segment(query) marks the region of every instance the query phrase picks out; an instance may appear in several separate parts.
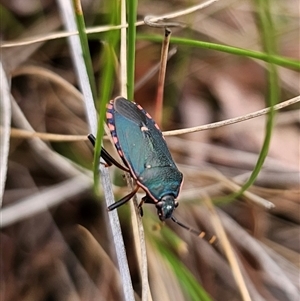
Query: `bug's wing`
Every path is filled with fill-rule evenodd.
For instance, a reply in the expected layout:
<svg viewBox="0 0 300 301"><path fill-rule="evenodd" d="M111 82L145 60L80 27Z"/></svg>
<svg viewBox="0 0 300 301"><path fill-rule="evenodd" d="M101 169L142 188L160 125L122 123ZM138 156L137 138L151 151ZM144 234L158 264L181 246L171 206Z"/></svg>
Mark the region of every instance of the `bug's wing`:
<svg viewBox="0 0 300 301"><path fill-rule="evenodd" d="M182 180L182 175L178 170L173 160L160 130L150 116L144 111L133 103L122 98L118 98L114 105L115 110L114 115L117 136L123 152L125 161L126 160L134 175L143 187L150 192L155 199L159 199L166 194L173 194L177 198Z"/></svg>
<svg viewBox="0 0 300 301"><path fill-rule="evenodd" d="M128 120L129 120L138 126L142 123L146 124L147 122L147 117L143 112L142 110L138 108L136 104L130 101L129 101L122 97L119 97L114 100L114 107L115 113L119 114Z"/></svg>
<svg viewBox="0 0 300 301"><path fill-rule="evenodd" d="M125 98L119 97L114 102L114 118L118 140L126 159L130 165L136 167L135 171L140 173L148 166L157 167L161 167L165 166L177 168L172 158L164 138L158 127L151 117L140 107L139 107L134 103L127 100Z"/></svg>

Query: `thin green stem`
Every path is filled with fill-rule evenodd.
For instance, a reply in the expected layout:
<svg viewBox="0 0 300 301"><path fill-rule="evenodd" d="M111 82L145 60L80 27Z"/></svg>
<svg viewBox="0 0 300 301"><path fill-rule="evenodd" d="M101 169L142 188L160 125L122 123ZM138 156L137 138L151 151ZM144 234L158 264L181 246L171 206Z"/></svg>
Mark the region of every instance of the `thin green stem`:
<svg viewBox="0 0 300 301"><path fill-rule="evenodd" d="M135 71L135 54L136 32L136 25L135 25L137 18L137 0L131 0L127 1L128 23L128 59L127 80L128 89L127 91L129 100L133 100L134 98L134 93Z"/></svg>
<svg viewBox="0 0 300 301"><path fill-rule="evenodd" d="M240 193L242 193L248 189L252 185L256 179L259 173L268 154L274 123L274 119L275 113L274 106L279 102L280 92L279 81L276 67L273 63L271 57L276 51L276 45L273 22L270 13L271 8L268 0L254 0L258 9L258 21L260 25L261 31L261 35L263 47L266 53L269 54L267 62L269 62L267 71L268 83L268 94L266 100L267 106L269 106L270 110L267 116L266 128L266 132L264 142L255 167L250 177L246 183L242 186Z"/></svg>
<svg viewBox="0 0 300 301"><path fill-rule="evenodd" d="M172 36L170 42L174 44L192 47L197 47L201 48L214 50L231 54L258 59L263 61L272 63L280 66L297 70L300 70L300 61L284 57L266 53L262 52L244 49L230 46L207 42L193 40L184 38L176 37ZM161 42L163 37L156 35L151 35L139 34L137 37L138 39L151 41L156 42Z"/></svg>
<svg viewBox="0 0 300 301"><path fill-rule="evenodd" d="M247 182L242 186L240 190L235 193L222 198L215 199L216 202L226 202L239 197L250 187L252 186L261 170L268 153L270 145L274 123L275 110L274 107L279 101L280 95L280 91L279 80L276 67L273 58L276 51L276 42L274 39L275 35L272 20L270 13L270 7L267 0L255 0L258 13L258 19L259 31L261 34L262 43L266 54L266 61L269 62L267 71L268 87L268 94L266 97L266 105L270 107L270 111L268 112L266 124L265 138L256 164Z"/></svg>
<svg viewBox="0 0 300 301"><path fill-rule="evenodd" d="M105 119L106 105L110 98L113 87L115 66L115 50L117 43L120 39L120 35L119 31L110 31L106 33L104 42L103 43L103 51L101 59L104 65L103 66L102 75L100 79L99 87L101 87L99 94L98 106L99 110L98 127L94 155L94 187L97 192L98 186L99 177L98 168L99 164L102 140L104 133L104 123ZM111 19L111 24L118 24L120 15L119 11L119 7L117 1L113 1L109 4L110 6L110 11L113 12Z"/></svg>
<svg viewBox="0 0 300 301"><path fill-rule="evenodd" d="M88 40L86 32L86 28L80 0L73 0L73 2L75 13L77 25L77 27L79 34L80 41L82 49L82 53L86 68L88 75L88 77L94 101L97 99L97 92L94 74L93 69L92 62L89 49Z"/></svg>

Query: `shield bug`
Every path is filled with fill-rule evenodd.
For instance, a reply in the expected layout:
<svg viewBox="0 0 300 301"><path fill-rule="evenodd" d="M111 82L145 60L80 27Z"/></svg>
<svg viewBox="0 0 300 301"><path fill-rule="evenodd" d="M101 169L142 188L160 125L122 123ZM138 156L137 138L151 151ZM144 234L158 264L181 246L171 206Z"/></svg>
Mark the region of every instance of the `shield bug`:
<svg viewBox="0 0 300 301"><path fill-rule="evenodd" d="M122 97L118 97L108 103L106 112L107 122L115 147L125 166L123 166L119 163L102 147L101 155L108 165L114 165L129 173L136 183L135 189L130 193L118 201L108 207L109 211L117 208L127 202L135 195L139 188L142 188L146 193L139 205L142 214L142 204L147 203L155 205L159 219L163 221L170 218L176 223L182 227L204 238L205 233L194 230L178 221L173 215L173 211L178 205L177 199L183 182L183 175L178 169L171 155L161 131L158 126L152 118L141 106ZM95 137L92 135L87 136L92 143L95 144Z"/></svg>

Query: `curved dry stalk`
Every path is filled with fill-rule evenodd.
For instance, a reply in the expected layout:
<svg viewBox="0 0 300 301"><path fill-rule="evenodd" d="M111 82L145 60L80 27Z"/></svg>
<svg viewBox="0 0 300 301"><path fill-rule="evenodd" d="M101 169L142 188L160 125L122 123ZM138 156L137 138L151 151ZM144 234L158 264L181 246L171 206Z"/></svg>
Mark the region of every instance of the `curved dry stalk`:
<svg viewBox="0 0 300 301"><path fill-rule="evenodd" d="M5 41L0 44L0 48L5 48L22 46L56 39L67 38L78 34L77 28L71 31L65 32L59 32L55 33L38 35L34 37L17 41L11 42ZM219 0L210 0L208 1L191 7L174 13L170 13L155 17L151 17L151 22L156 22L160 20L174 18L192 13L196 11L204 8ZM112 30L116 30L129 27L127 24L120 24L122 25L110 26L100 26L91 28L87 28L86 32L89 34L95 33L106 32ZM145 24L143 20L136 22L136 26L140 26Z"/></svg>
<svg viewBox="0 0 300 301"><path fill-rule="evenodd" d="M154 26L156 27L158 26L154 24L158 22L158 21L162 21L164 20L171 19L186 15L190 14L198 10L203 9L217 1L219 0L209 0L205 2L191 7L167 14L166 14L159 16L149 16L145 23L147 22L153 25L150 26ZM171 23L172 25L170 26L177 26L179 25L175 23ZM141 25L138 21L137 24L137 25ZM169 26L171 25L166 25Z"/></svg>
<svg viewBox="0 0 300 301"><path fill-rule="evenodd" d="M162 20L157 20L157 17L150 15L146 16L145 15L144 20L145 24L151 27L157 28L161 28L178 27L185 27L185 25L179 22L173 22Z"/></svg>
<svg viewBox="0 0 300 301"><path fill-rule="evenodd" d="M268 113L271 108L267 108L254 112L241 116L217 122L199 126L182 129L178 130L164 131L163 134L165 136L173 136L207 130L215 128L241 122L247 120L259 117ZM87 136L77 135L65 135L46 133L35 132L29 131L22 129L23 130L16 129L12 129L11 136L16 137L28 138L37 137L41 138L42 140L55 141L70 141L87 140ZM273 107L275 110L279 110L299 102L300 100L300 96L287 100Z"/></svg>
<svg viewBox="0 0 300 301"><path fill-rule="evenodd" d="M29 141L29 144L36 155L42 162L44 166L48 166L50 170L54 169L64 175L70 177L79 175L81 173L77 165L71 161L68 160L64 157L55 152L49 148L50 147L38 138L34 138ZM32 133L34 130L15 101L11 95L12 103L11 101L12 109L12 119L15 125Z"/></svg>
<svg viewBox="0 0 300 301"><path fill-rule="evenodd" d="M52 71L39 66L21 66L14 70L11 77L15 77L23 75L30 75L37 76L40 78L45 78L46 80L58 85L65 89L65 90L76 98L82 101L83 101L83 97L82 95L75 87L62 77L58 75L54 72Z"/></svg>
<svg viewBox="0 0 300 301"><path fill-rule="evenodd" d="M160 63L160 67L158 77L157 91L155 105L155 119L159 126L161 125L162 115L163 100L164 92L165 81L167 64L168 60L168 53L170 41L171 34L171 30L168 29L170 28L165 27L164 34L164 39L162 43L161 54Z"/></svg>
<svg viewBox="0 0 300 301"><path fill-rule="evenodd" d="M77 141L81 141L85 140L88 141L88 139L86 135L68 135L60 134L44 133L15 128L11 128L10 136L14 138L24 138L28 139L33 138L38 138L44 141L59 142L71 141L69 142Z"/></svg>
<svg viewBox="0 0 300 301"><path fill-rule="evenodd" d="M217 122L199 126L179 130L167 131L163 132L164 136L168 136L179 135L190 133L197 132L205 130L217 128L223 126L225 126L244 121L258 117L266 114L270 111L270 107L254 112L241 116ZM299 102L300 100L300 96L299 96L292 98L274 106L274 110L279 110L283 108L294 104Z"/></svg>

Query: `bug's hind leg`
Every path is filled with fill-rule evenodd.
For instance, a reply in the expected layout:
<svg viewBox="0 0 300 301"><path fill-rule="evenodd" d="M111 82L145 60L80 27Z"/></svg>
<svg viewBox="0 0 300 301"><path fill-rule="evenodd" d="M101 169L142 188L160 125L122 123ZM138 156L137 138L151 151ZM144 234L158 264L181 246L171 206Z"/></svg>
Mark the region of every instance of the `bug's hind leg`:
<svg viewBox="0 0 300 301"><path fill-rule="evenodd" d="M115 165L119 168L124 171L129 172L129 169L124 166L117 161L102 147L101 146L101 151L100 155L105 161L108 167L109 166ZM96 139L94 135L89 133L88 138L94 147L95 145Z"/></svg>

